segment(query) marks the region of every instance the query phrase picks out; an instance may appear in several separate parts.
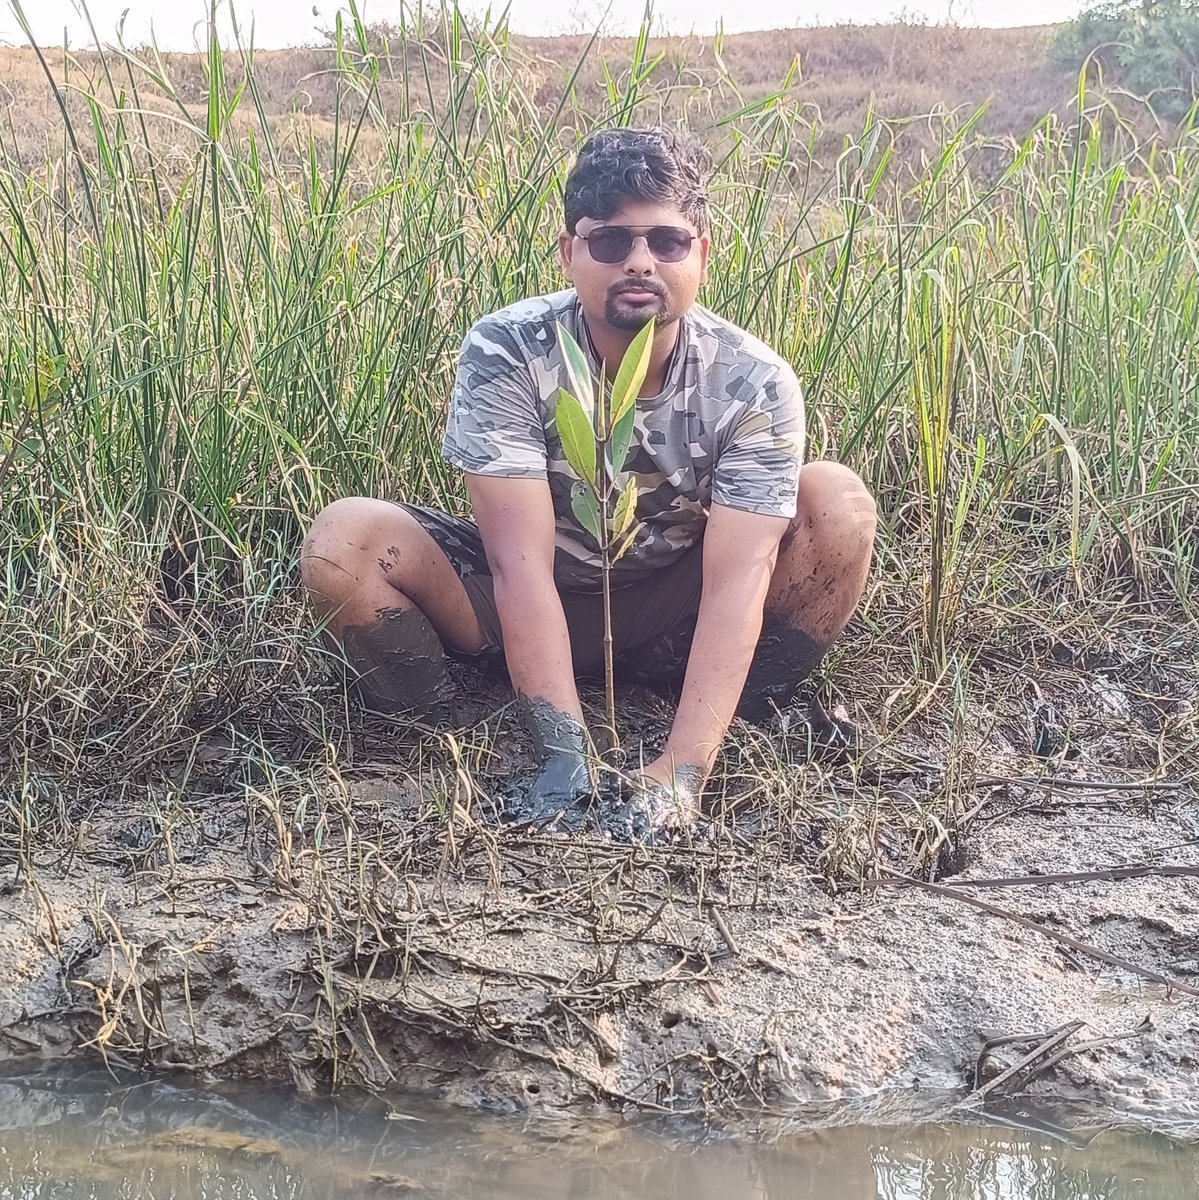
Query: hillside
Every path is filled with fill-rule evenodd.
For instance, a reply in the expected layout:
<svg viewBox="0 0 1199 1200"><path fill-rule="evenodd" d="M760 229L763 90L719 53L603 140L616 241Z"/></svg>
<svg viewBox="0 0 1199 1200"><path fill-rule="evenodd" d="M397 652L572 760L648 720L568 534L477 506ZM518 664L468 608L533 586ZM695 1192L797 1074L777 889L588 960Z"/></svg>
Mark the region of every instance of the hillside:
<svg viewBox="0 0 1199 1200"><path fill-rule="evenodd" d="M947 112L964 116L988 105L977 129L984 137L1020 139L1047 113L1068 113L1078 86L1073 71L1050 60L1046 49L1053 27L994 30L895 24L779 30L723 37L650 39L648 57L661 56L634 116L641 121L686 119L700 129L776 93L796 62L799 66L787 90L787 105L802 112L813 133L808 146L820 167L827 169L849 136L860 134L870 110L901 123L900 155L916 158L939 140L939 122L922 119ZM505 56L515 94L546 113L557 107L572 72L585 56L576 84L582 111L601 113L606 106L605 70L626 81L635 50L633 38L602 39L587 56L588 37L512 38ZM257 53L254 72L269 119L315 135L318 144L335 112L337 85L333 51L324 46ZM382 108L390 120L417 111L444 111L449 101L444 43L437 31L421 40L380 42ZM57 153L62 141L60 119L32 49L4 48L0 52L5 118L22 156ZM174 93L189 107L202 106L208 91L201 55L168 54L162 57ZM78 89L104 91L96 55L73 55L64 68L62 51L45 51L52 71ZM144 108L170 111L157 88L143 77L139 81ZM242 73L239 57L226 55L226 72L234 80ZM470 60L471 45L465 44L461 57Z"/></svg>

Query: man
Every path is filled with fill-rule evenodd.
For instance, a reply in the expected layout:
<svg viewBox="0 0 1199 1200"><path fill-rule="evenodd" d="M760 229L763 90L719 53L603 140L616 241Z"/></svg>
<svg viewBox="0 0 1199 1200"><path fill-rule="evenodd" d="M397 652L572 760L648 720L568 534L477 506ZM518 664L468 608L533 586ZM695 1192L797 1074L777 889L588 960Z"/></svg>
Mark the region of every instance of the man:
<svg viewBox="0 0 1199 1200"><path fill-rule="evenodd" d="M662 754L636 771L627 816L641 829L690 824L698 814L701 791L734 713L756 721L785 706L849 620L866 585L876 521L873 499L852 471L827 461L802 465L804 417L800 386L791 368L761 342L695 304L708 275L710 251L704 153L690 138L662 129L599 132L586 142L566 181L560 259L572 289L515 304L478 322L463 343L443 451L465 473L474 521L380 500L347 497L320 513L305 543L301 565L307 590L374 707L429 717L443 714L448 691L444 652L485 665L503 657L541 764L523 811L540 817L589 801L594 790L576 676L601 674L603 626L597 546L570 511L571 474L553 421L558 388L570 388L556 327L566 327L610 380L635 334L651 319L655 326L648 374L640 393L631 471L638 481L641 533L613 570L614 636L618 677L648 681L683 681L676 717Z"/></svg>

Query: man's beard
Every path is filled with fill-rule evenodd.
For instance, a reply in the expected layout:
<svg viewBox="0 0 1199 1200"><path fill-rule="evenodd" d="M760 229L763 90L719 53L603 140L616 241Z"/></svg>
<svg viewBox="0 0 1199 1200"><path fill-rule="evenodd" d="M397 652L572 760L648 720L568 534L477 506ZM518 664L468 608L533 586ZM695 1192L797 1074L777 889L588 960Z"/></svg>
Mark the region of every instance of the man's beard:
<svg viewBox="0 0 1199 1200"><path fill-rule="evenodd" d="M668 324L671 318L669 298L663 289L646 285L642 290L655 292L656 300L649 303L633 305L624 303L622 299L623 291L633 290L626 288L608 295L605 306L605 321L610 328L633 333L640 331L648 319L652 318L657 326Z"/></svg>

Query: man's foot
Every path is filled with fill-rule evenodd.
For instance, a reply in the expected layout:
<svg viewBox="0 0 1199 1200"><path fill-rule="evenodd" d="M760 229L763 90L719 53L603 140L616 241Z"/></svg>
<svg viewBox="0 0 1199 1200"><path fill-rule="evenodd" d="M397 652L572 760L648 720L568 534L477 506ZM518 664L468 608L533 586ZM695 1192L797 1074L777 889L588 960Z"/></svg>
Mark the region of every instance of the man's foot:
<svg viewBox="0 0 1199 1200"><path fill-rule="evenodd" d="M844 706L838 703L830 708L826 707L818 694L812 694L806 711L798 704L780 713L776 718L778 731L803 750L808 760L834 765L854 762L865 767L875 763L879 742L875 734L867 727L863 728L850 719Z"/></svg>

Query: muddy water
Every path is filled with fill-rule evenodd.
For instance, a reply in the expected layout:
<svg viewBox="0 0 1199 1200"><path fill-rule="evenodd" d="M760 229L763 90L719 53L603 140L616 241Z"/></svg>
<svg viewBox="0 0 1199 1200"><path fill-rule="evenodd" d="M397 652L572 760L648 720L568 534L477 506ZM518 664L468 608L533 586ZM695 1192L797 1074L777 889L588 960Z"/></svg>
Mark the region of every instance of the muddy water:
<svg viewBox="0 0 1199 1200"><path fill-rule="evenodd" d="M73 1071L0 1077L0 1198L250 1200L386 1196L478 1198L484 1200L1017 1200L1191 1200L1199 1191L1199 1149L1155 1135L1124 1133L1073 1120L1070 1129L1024 1111L1019 1120L1040 1130L990 1123L971 1125L846 1126L804 1131L776 1126L752 1138L697 1126L624 1124L606 1118L559 1120L508 1115L465 1116L408 1100L314 1101L280 1090L203 1091L162 1080Z"/></svg>

